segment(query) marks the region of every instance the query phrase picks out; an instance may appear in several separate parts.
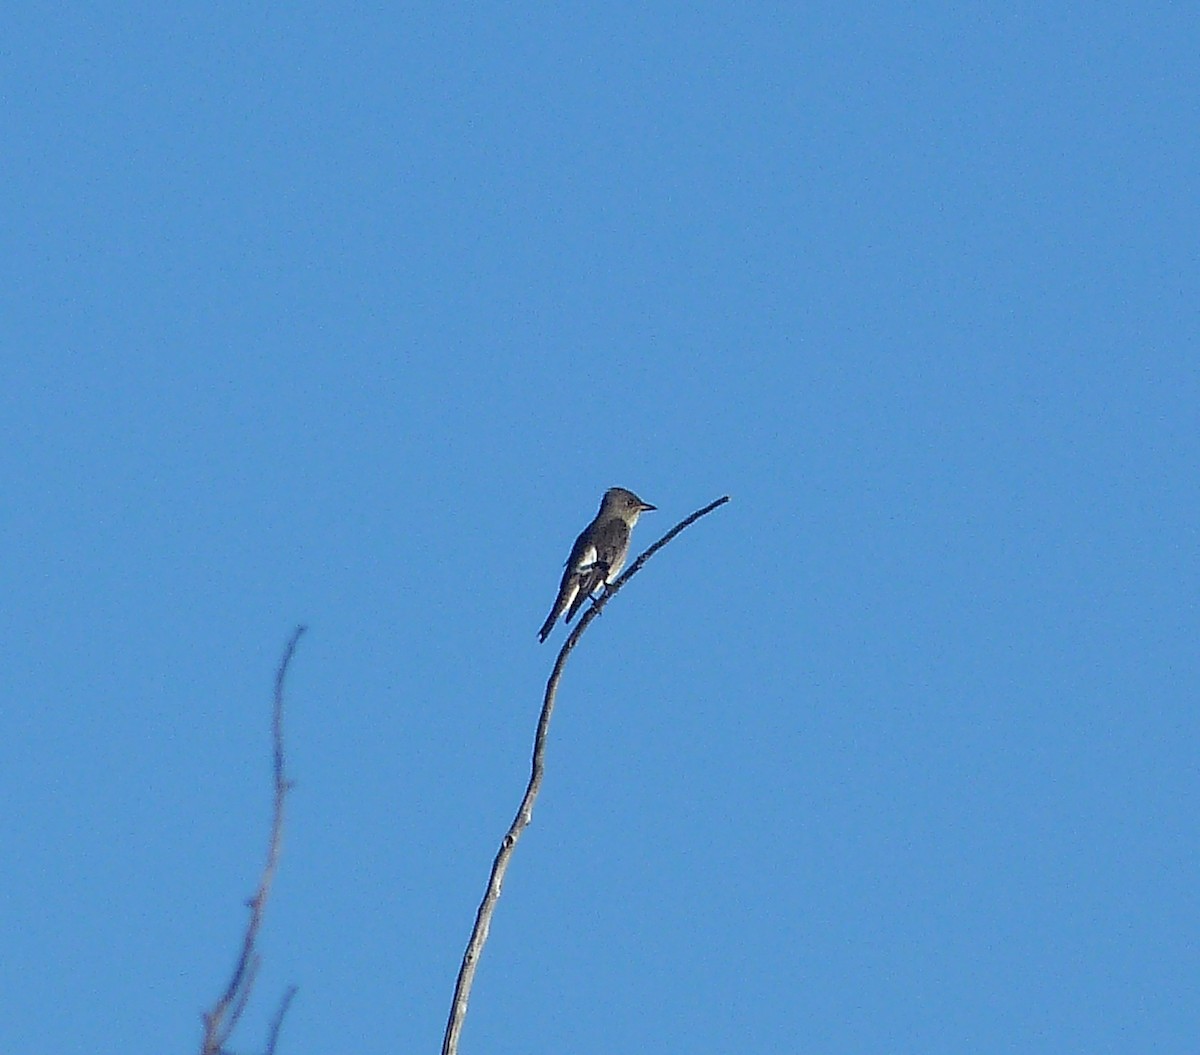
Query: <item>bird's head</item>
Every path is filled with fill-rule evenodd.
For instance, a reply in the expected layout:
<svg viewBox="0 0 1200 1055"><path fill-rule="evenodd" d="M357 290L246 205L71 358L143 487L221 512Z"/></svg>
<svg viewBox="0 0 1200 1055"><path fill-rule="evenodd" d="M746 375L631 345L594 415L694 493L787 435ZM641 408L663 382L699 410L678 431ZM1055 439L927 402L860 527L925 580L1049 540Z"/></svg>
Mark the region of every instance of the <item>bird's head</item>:
<svg viewBox="0 0 1200 1055"><path fill-rule="evenodd" d="M631 491L620 487L614 487L607 490L602 501L601 511L620 516L626 520L632 526L637 520L641 513L655 510L656 507L643 501Z"/></svg>

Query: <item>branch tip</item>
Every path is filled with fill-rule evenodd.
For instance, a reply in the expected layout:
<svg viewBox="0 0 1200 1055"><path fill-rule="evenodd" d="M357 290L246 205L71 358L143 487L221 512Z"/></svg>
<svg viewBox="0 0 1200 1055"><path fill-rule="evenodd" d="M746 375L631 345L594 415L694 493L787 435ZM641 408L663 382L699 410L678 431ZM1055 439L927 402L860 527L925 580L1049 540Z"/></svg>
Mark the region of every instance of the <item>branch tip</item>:
<svg viewBox="0 0 1200 1055"><path fill-rule="evenodd" d="M274 791L272 818L266 858L256 891L246 903L250 915L243 937L241 951L227 986L210 1011L202 1015L205 1026L200 1055L223 1055L225 1044L239 1021L250 998L261 961L257 949L257 940L279 859L286 795L292 783L286 778L283 733L284 682L298 642L307 627L300 625L294 631L285 648L275 676L272 722ZM282 1004L271 1037L268 1052L273 1052L279 1025L295 991L293 987Z"/></svg>

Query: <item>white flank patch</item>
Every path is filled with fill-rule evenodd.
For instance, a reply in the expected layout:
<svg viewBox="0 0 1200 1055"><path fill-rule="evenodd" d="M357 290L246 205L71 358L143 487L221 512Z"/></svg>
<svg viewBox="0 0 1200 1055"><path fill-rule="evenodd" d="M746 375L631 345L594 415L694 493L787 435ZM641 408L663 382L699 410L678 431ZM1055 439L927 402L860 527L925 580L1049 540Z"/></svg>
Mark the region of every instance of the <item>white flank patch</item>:
<svg viewBox="0 0 1200 1055"><path fill-rule="evenodd" d="M573 603L579 591L579 587L577 583L569 587L564 601L561 607L560 614L569 611L570 607Z"/></svg>

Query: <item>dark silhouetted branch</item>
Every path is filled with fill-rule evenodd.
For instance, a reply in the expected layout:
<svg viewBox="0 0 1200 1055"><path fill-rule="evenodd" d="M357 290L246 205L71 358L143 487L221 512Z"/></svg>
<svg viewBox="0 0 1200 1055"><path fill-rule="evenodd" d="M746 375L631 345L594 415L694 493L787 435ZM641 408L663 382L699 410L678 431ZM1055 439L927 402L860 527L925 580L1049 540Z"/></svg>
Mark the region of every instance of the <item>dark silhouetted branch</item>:
<svg viewBox="0 0 1200 1055"><path fill-rule="evenodd" d="M521 834L531 821L533 808L543 780L547 735L559 684L567 658L592 620L598 616L608 602L644 565L652 556L694 522L730 500L724 496L687 517L643 553L586 611L561 648L545 689L544 700L535 736L530 779L515 818L503 838L493 863L485 894L477 912L474 926L461 963L442 1049L443 1055L456 1055L476 970L484 947L509 863Z"/></svg>
<svg viewBox="0 0 1200 1055"><path fill-rule="evenodd" d="M297 986L289 986L281 1000L268 1035L268 1041L265 1051L265 1055L275 1055L277 1041L283 1021L291 1002L297 991Z"/></svg>
<svg viewBox="0 0 1200 1055"><path fill-rule="evenodd" d="M286 778L283 739L284 684L287 671L299 640L306 628L299 625L289 640L276 673L272 724L274 801L267 855L256 892L249 902L250 913L239 957L227 987L211 1009L203 1015L204 1027L201 1055L223 1055L226 1043L241 1018L250 997L260 964L257 945L266 905L278 866L283 828L285 798L292 785ZM272 1053L284 1015L295 991L294 987L284 996L270 1032L268 1053Z"/></svg>

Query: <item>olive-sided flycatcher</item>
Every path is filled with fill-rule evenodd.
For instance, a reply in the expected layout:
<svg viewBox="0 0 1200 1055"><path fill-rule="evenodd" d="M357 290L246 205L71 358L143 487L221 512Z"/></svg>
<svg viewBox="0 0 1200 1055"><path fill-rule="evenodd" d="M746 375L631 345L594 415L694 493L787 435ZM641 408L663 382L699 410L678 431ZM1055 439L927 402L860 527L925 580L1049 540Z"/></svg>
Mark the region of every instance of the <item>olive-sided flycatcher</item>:
<svg viewBox="0 0 1200 1055"><path fill-rule="evenodd" d="M539 641L544 643L560 615L566 612L565 622L569 623L583 603L597 589L614 581L625 562L629 547L631 532L641 513L654 510L655 506L645 503L632 492L621 487L612 487L605 492L597 515L576 540L568 558L555 603L539 633Z"/></svg>

